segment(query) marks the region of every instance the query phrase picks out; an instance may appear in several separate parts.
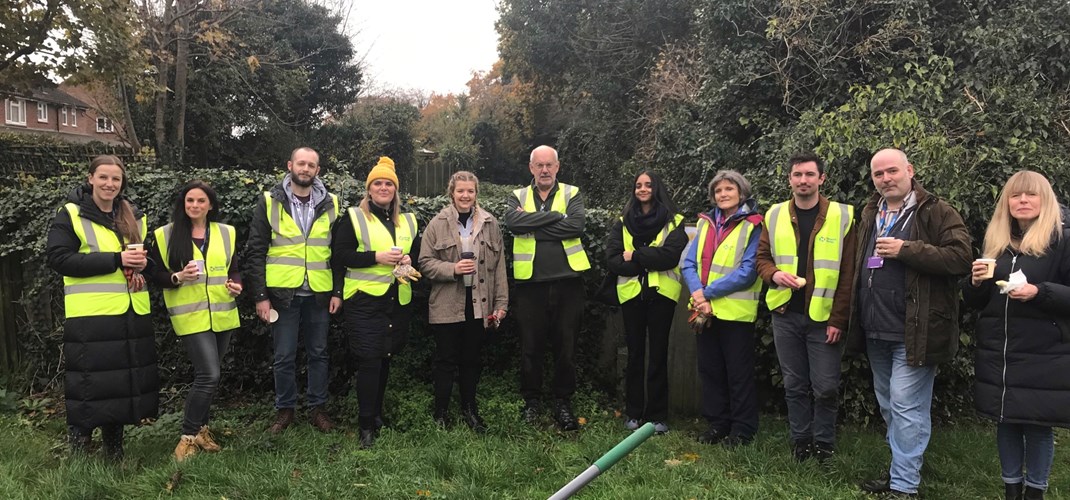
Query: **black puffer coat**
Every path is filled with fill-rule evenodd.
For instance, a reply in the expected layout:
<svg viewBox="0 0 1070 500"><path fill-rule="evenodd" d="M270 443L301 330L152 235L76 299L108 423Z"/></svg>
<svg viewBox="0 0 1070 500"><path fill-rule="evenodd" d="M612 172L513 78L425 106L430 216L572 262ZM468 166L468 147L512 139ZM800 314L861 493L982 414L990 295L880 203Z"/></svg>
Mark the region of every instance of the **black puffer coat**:
<svg viewBox="0 0 1070 500"><path fill-rule="evenodd" d="M131 306L127 313L120 315L69 318L64 323L65 394L68 423L86 428L115 424L137 424L141 419L157 416L159 400L159 384L155 343L151 315L137 315ZM68 210L59 208L48 234L46 252L50 267L63 276L84 277L113 273L121 266L120 254L112 252L79 253L80 242L73 228ZM68 201L80 206L80 216L117 232L112 215L101 212L92 200L90 187L81 185L70 194ZM142 215L135 208L135 217Z"/></svg>
<svg viewBox="0 0 1070 500"><path fill-rule="evenodd" d="M976 325L975 388L975 407L980 415L1001 422L1070 427L1070 304L1070 228L1063 227L1061 238L1040 258L1006 251L998 257L994 279L987 280L975 289L967 278L963 290L967 306L980 310ZM1034 300L1023 302L1001 295L994 281L1007 279L1011 273L1020 269L1039 290ZM1065 323L1068 327L1060 328L1059 322Z"/></svg>

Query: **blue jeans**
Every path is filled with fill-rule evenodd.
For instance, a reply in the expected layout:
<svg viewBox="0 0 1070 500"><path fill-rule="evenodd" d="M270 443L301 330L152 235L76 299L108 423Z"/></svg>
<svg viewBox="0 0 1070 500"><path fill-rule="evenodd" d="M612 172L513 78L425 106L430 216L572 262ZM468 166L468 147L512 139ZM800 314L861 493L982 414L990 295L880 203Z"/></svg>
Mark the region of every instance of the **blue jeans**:
<svg viewBox="0 0 1070 500"><path fill-rule="evenodd" d="M827 322L814 322L808 315L792 311L772 314L774 341L783 380L790 432L792 441L813 440L827 444L835 444L839 397L839 386L841 371L842 343L827 344Z"/></svg>
<svg viewBox="0 0 1070 500"><path fill-rule="evenodd" d="M308 381L307 407L315 407L324 404L328 396L328 368L327 337L329 322L328 306L318 304L315 296L301 296L295 295L289 307L277 310L279 318L272 326L274 353L273 367L276 396L275 407L279 409L296 407L297 398L296 361L299 333L303 333L307 361Z"/></svg>
<svg viewBox="0 0 1070 500"><path fill-rule="evenodd" d="M934 381L937 370L935 366L911 366L907 364L905 344L901 342L867 339L867 351L873 375L874 388L883 418L887 426L887 440L891 449L892 459L889 472L891 489L906 493L916 493L921 479L920 473L924 454L931 435L931 417L930 413Z"/></svg>
<svg viewBox="0 0 1070 500"><path fill-rule="evenodd" d="M1054 438L1052 428L1040 425L1000 423L997 427L997 442L1003 482L1010 484L1024 483L1028 486L1042 490L1046 490L1048 486L1048 479L1054 456ZM1023 476L1023 464L1026 470Z"/></svg>

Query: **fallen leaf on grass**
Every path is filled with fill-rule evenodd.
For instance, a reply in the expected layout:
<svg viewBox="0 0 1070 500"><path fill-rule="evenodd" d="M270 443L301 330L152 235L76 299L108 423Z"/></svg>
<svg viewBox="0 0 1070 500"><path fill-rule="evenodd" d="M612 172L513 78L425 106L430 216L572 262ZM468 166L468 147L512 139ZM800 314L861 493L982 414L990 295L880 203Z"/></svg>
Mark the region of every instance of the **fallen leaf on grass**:
<svg viewBox="0 0 1070 500"><path fill-rule="evenodd" d="M425 496L430 497L432 493L428 490L417 490L417 496Z"/></svg>
<svg viewBox="0 0 1070 500"><path fill-rule="evenodd" d="M663 462L669 467L674 467L679 465L684 462L678 459L667 459Z"/></svg>
<svg viewBox="0 0 1070 500"><path fill-rule="evenodd" d="M614 414L615 418L621 418L622 414L621 411L617 410L614 410Z"/></svg>
<svg viewBox="0 0 1070 500"><path fill-rule="evenodd" d="M682 456L683 459L690 462L696 462L700 457L698 454L694 453L684 453Z"/></svg>
<svg viewBox="0 0 1070 500"><path fill-rule="evenodd" d="M291 477L294 479L300 479L302 472L300 469L295 468L292 470Z"/></svg>
<svg viewBox="0 0 1070 500"><path fill-rule="evenodd" d="M170 493L174 491L178 486L182 478L182 474L181 470L176 470L169 480L165 486L165 490Z"/></svg>
<svg viewBox="0 0 1070 500"><path fill-rule="evenodd" d="M584 417L579 417L578 420L579 425L586 425L587 423L587 419Z"/></svg>

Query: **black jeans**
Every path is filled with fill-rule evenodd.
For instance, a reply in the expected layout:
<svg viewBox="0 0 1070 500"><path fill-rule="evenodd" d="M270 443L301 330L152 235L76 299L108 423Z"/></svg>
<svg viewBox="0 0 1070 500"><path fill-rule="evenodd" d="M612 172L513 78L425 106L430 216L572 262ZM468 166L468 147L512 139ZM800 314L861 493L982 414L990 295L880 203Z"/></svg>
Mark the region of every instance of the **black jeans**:
<svg viewBox="0 0 1070 500"><path fill-rule="evenodd" d="M575 338L581 327L585 296L582 278L577 277L545 282L521 283L516 286L516 316L521 339L521 394L526 401L539 400L542 392L544 358L548 342L554 355L554 375L552 390L554 398L569 401L576 389L575 348Z"/></svg>
<svg viewBox="0 0 1070 500"><path fill-rule="evenodd" d="M669 333L676 306L675 302L655 293L653 298L646 299L636 298L622 304L622 310L628 355L625 379L625 414L630 418L658 421L666 421L668 414L668 383L667 366Z"/></svg>
<svg viewBox="0 0 1070 500"><path fill-rule="evenodd" d="M454 380L458 381L462 408L475 408L477 387L481 372L481 356L486 333L483 319L478 318L462 322L434 325L436 346L433 359L434 403L436 409L444 409L448 408Z"/></svg>
<svg viewBox="0 0 1070 500"><path fill-rule="evenodd" d="M711 325L696 336L698 368L702 395L702 414L712 426L731 434L750 437L758 431L758 412L755 375L755 324L748 322L726 321L714 318Z"/></svg>
<svg viewBox="0 0 1070 500"><path fill-rule="evenodd" d="M194 368L194 380L186 399L182 427L182 435L196 435L202 426L207 425L210 417L210 407L217 389L221 370L221 362L227 351L233 334L233 330L219 333L210 331L187 335L180 337Z"/></svg>

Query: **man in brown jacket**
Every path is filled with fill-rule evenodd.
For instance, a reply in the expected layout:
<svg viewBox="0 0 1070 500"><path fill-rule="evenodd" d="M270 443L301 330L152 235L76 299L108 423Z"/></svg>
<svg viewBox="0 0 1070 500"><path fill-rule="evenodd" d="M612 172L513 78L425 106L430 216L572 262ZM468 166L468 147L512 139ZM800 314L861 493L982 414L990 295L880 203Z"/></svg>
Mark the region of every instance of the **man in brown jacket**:
<svg viewBox="0 0 1070 500"><path fill-rule="evenodd" d="M970 272L972 255L970 236L960 215L946 202L929 193L914 178L914 169L903 152L896 149L885 149L876 153L871 160L871 177L877 190L863 210L858 227L858 251L856 255L856 296L851 308L851 319L848 334L848 348L867 352L874 378L874 391L888 429L887 438L893 456L888 475L863 483L862 490L872 493L884 493L899 497L913 497L917 495L923 458L931 433L930 407L937 364L951 360L958 348L958 278Z"/></svg>
<svg viewBox="0 0 1070 500"><path fill-rule="evenodd" d="M757 273L769 287L765 300L771 312L775 345L783 378L794 459L801 461L814 457L824 464L834 454L842 346L840 339L847 326L854 273L855 236L852 206L830 201L820 194L820 187L826 179L824 161L812 153L794 155L788 163L792 199L775 205L767 212L757 255Z"/></svg>

